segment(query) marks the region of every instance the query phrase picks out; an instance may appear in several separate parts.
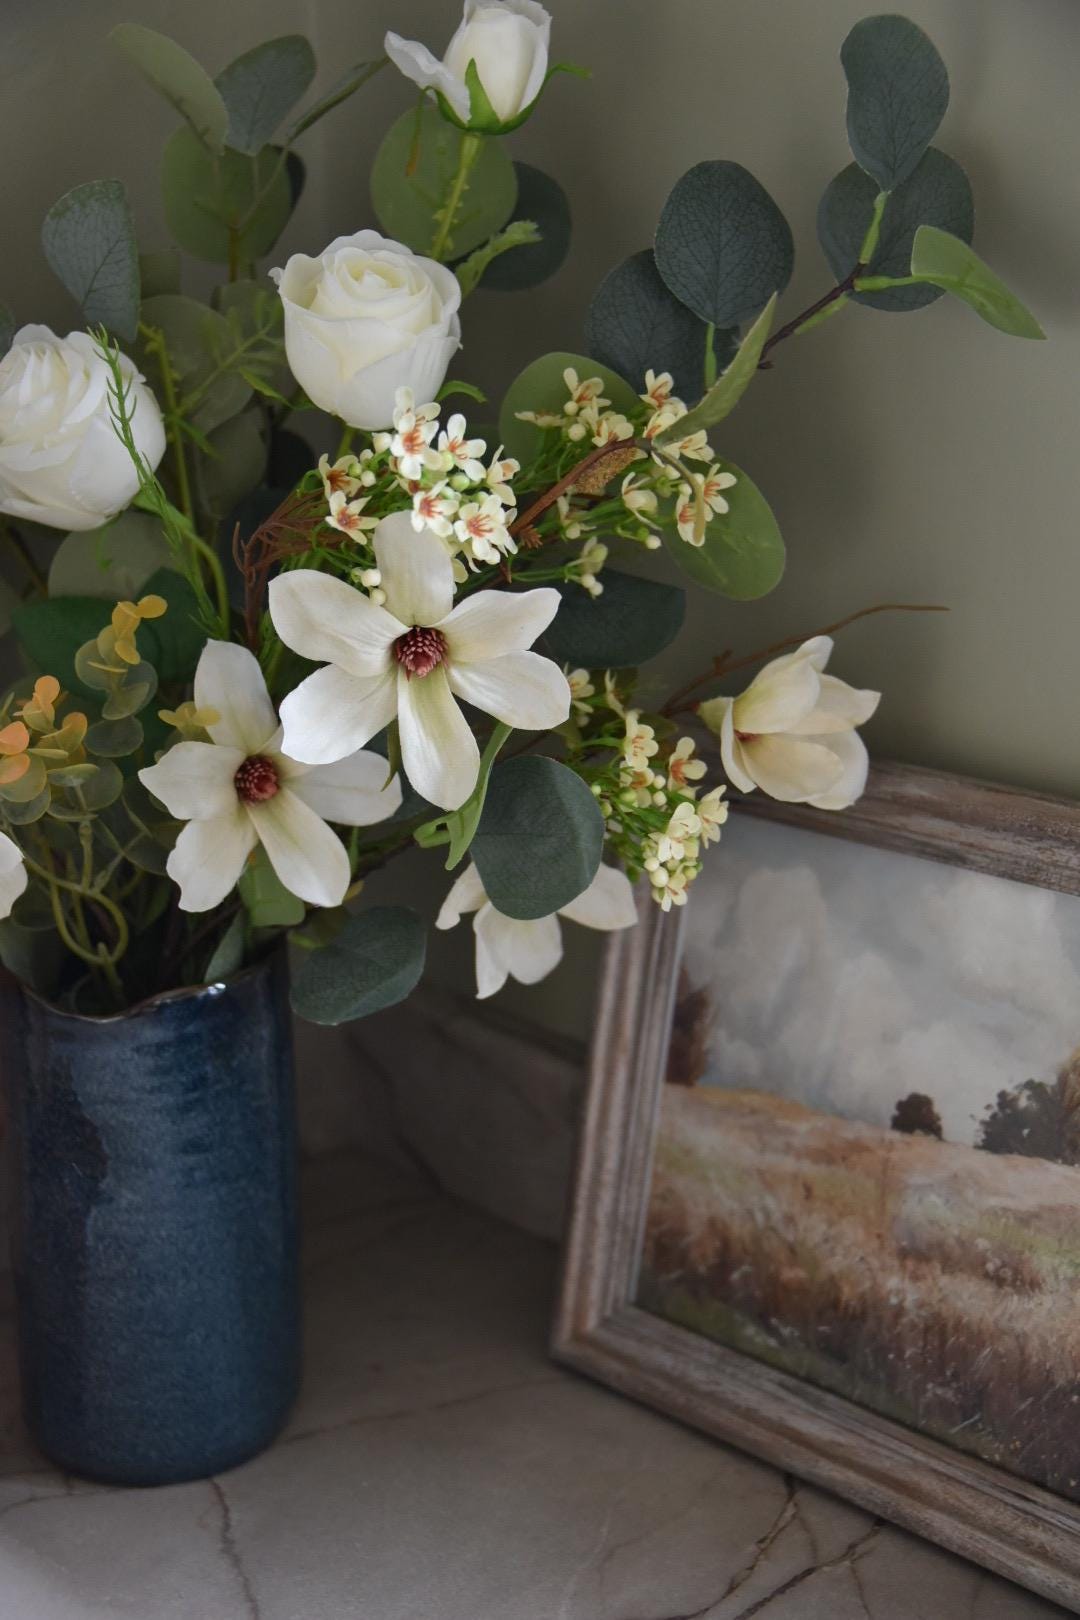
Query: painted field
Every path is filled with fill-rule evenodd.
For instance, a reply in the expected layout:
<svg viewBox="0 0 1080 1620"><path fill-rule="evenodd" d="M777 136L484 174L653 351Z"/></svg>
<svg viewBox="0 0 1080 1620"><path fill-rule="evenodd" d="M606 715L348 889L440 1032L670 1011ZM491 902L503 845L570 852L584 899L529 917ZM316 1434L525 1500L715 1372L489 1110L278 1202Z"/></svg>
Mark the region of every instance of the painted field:
<svg viewBox="0 0 1080 1620"><path fill-rule="evenodd" d="M1080 1500L1080 1168L962 1146L854 1122L761 1092L666 1085L664 1091L639 1292L644 1307Z"/></svg>

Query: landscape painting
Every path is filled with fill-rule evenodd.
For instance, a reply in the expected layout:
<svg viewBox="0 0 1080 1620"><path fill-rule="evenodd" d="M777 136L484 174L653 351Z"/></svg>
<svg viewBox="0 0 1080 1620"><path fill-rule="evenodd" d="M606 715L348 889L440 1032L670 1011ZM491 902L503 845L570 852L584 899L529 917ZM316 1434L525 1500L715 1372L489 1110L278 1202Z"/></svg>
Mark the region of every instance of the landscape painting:
<svg viewBox="0 0 1080 1620"><path fill-rule="evenodd" d="M659 1115L637 1296L640 1306L1071 1498L1080 1493L1080 898L741 815L726 829L724 856L702 877L688 908L678 994Z"/></svg>

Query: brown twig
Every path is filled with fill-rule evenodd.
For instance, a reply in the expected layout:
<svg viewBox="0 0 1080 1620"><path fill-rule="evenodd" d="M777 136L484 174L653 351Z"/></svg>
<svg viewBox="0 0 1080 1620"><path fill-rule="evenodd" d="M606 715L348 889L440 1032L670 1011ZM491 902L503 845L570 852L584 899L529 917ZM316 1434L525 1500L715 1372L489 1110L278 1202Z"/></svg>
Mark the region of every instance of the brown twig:
<svg viewBox="0 0 1080 1620"><path fill-rule="evenodd" d="M948 607L938 604L881 603L857 611L831 624L810 633L791 636L769 646L732 661L730 650L714 657L710 668L687 683L670 697L660 712L668 716L698 707L686 701L697 689L719 678L768 659L816 637L836 634L859 620L883 612L948 612Z"/></svg>
<svg viewBox="0 0 1080 1620"><path fill-rule="evenodd" d="M239 525L233 530L233 556L244 582L244 630L248 647L258 651L259 631L270 570L283 559L309 550L312 534L322 521L324 506L318 494L292 492L253 532L247 540L242 540Z"/></svg>

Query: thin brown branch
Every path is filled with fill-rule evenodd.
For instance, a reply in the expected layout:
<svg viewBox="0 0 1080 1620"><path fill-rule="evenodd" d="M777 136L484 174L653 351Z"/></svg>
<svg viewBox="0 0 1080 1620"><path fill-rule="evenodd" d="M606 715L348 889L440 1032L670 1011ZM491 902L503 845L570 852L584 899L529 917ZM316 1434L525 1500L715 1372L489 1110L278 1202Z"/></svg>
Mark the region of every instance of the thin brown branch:
<svg viewBox="0 0 1080 1620"><path fill-rule="evenodd" d="M905 612L928 613L950 611L945 605L937 604L882 603L861 609L831 624L806 634L794 635L735 660L731 659L730 650L714 657L709 669L695 677L671 696L660 712L669 716L697 707L697 703L690 703L686 700L701 687L717 679L773 657L816 637L836 634L861 619L884 612Z"/></svg>

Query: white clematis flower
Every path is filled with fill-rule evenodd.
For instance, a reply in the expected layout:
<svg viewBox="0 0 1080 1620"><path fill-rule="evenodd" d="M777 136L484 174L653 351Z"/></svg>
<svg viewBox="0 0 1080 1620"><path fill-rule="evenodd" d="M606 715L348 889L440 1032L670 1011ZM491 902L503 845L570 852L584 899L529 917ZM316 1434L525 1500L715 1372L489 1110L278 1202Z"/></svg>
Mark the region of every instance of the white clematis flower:
<svg viewBox="0 0 1080 1620"><path fill-rule="evenodd" d="M873 716L881 694L853 688L837 678L823 673L834 645L829 637L815 637L791 653L769 662L738 698L720 697L701 703L698 712L705 724L719 736L723 764L732 783L746 793L759 786L769 796L786 802L806 802L819 809L840 810L854 804L865 788L868 766L867 750L854 729Z"/></svg>
<svg viewBox="0 0 1080 1620"><path fill-rule="evenodd" d="M424 44L388 31L383 45L387 55L399 70L422 89L432 89L441 94L463 124L470 122L471 99L465 78L470 62L475 62L481 85L497 117L504 123L518 118L539 97L547 74L551 16L537 0L466 0L462 21L449 44L441 63Z"/></svg>
<svg viewBox="0 0 1080 1620"><path fill-rule="evenodd" d="M397 716L404 770L414 789L445 810L459 808L474 790L480 753L458 699L517 729L547 730L565 721L569 714L570 692L566 677L554 662L528 650L553 619L561 599L552 588L521 592L479 591L453 607L453 564L445 543L430 531L415 532L409 510L384 517L372 538L386 606L376 606L340 579L306 569L282 573L269 584L270 613L278 636L295 652L328 665L303 681L283 702L284 748L292 758L325 764L359 748Z"/></svg>
<svg viewBox="0 0 1080 1620"><path fill-rule="evenodd" d="M399 808L403 794L396 778L385 788L386 761L373 753L354 753L335 764L313 769L283 751L280 728L256 658L245 647L211 640L201 654L194 681L195 706L220 717L206 727L212 741L183 741L171 747L155 765L138 771L140 780L173 815L188 822L167 861L167 872L181 887L180 909L193 912L209 911L232 891L255 844L261 843L279 879L289 891L310 904L329 907L341 904L350 882L349 856L328 822L357 827L384 821Z"/></svg>
<svg viewBox="0 0 1080 1620"><path fill-rule="evenodd" d="M596 930L611 931L633 926L637 919L632 887L626 875L617 868L601 865L589 887L573 901L547 917L530 920L514 920L497 911L487 897L476 866L471 863L453 885L439 913L435 926L444 930L455 927L464 913L475 912L477 996L482 999L497 993L511 976L523 984L537 983L555 968L563 954L559 916Z"/></svg>
<svg viewBox="0 0 1080 1620"><path fill-rule="evenodd" d="M16 901L27 887L28 877L22 854L17 844L7 835L0 831L0 920L8 917Z"/></svg>

